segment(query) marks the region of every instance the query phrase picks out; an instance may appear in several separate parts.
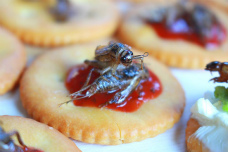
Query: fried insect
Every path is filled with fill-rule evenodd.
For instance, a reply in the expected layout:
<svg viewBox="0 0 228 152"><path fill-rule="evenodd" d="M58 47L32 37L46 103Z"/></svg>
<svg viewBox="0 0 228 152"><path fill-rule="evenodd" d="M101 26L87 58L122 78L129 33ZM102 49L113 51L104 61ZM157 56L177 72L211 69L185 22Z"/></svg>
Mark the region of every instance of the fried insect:
<svg viewBox="0 0 228 152"><path fill-rule="evenodd" d="M85 60L85 63L89 65L94 67L90 72L87 77L86 81L83 86L80 90L70 95L73 99L58 105L60 106L76 100L84 98L88 98L98 93L111 93L118 91L111 100L104 103L100 107L106 106L110 104L119 104L123 103L128 96L139 86L142 81L147 79L149 76L148 70L144 68L143 61L143 57L149 56L147 52L142 55L133 56L133 52L130 49L130 47L121 43L116 43L112 41L106 46L98 46L95 51L95 60ZM89 83L93 71L97 72L101 75L90 84ZM140 59L142 63L133 63L133 59Z"/></svg>
<svg viewBox="0 0 228 152"><path fill-rule="evenodd" d="M212 72L217 71L220 75L221 76L210 79L210 81L213 80L215 82L228 82L228 62L224 62L215 61L211 62L208 65L207 63L205 70L208 70Z"/></svg>
<svg viewBox="0 0 228 152"><path fill-rule="evenodd" d="M145 55L139 55L133 56L133 52L129 49L131 49L128 45L120 43L116 43L112 41L111 40L107 46L98 46L95 51L95 60L85 60L85 63L99 69L104 69L103 72L104 73L109 70L112 69L112 74L114 75L116 71L118 65L121 64L125 66L128 66L132 64L133 59L140 59L141 61L141 67L143 70L143 58L147 56L148 56L148 54L147 52L143 54Z"/></svg>
<svg viewBox="0 0 228 152"><path fill-rule="evenodd" d="M144 69L146 68L141 69L141 64L135 63L131 65L127 67L126 67L120 64L117 68L116 74L116 78L112 75L112 71L111 69L107 71L102 75L96 79L93 83L89 85L85 85L78 91L70 95L73 99L69 101L60 104L60 106L67 103L71 102L74 100L76 100L84 98L88 98L96 94L97 93L112 93L116 91L118 91L111 100L106 102L101 105L100 106L100 107L104 107L110 104L119 104L123 103L128 96L137 88L142 81L147 79L149 76L148 70ZM89 75L87 79L89 79L90 75ZM86 91L85 95L83 92Z"/></svg>
<svg viewBox="0 0 228 152"><path fill-rule="evenodd" d="M26 147L21 138L19 133L17 131L13 131L8 133L5 132L1 126L0 127L0 152L22 152L24 151L23 148L21 148L24 147ZM23 146L21 147L15 144L11 138L11 136L13 136L16 135L17 139L21 146Z"/></svg>
<svg viewBox="0 0 228 152"><path fill-rule="evenodd" d="M55 19L55 20L59 22L63 22L67 20L71 16L72 12L71 6L69 0L55 0L55 4L52 4L52 6L49 6L50 10L50 12Z"/></svg>

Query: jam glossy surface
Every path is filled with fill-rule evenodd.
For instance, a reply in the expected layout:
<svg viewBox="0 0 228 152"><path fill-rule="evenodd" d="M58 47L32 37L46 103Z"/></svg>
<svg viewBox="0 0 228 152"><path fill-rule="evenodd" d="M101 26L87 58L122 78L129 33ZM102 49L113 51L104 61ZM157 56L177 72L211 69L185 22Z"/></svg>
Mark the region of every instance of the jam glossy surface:
<svg viewBox="0 0 228 152"><path fill-rule="evenodd" d="M192 29L184 19L180 19L175 22L168 28L165 24L164 22L156 23L148 22L147 20L147 24L149 25L154 29L158 36L164 39L176 40L180 40L180 39L188 41L196 44L202 47L209 48L215 48L219 46L225 41L226 37L226 29L221 25L216 25L216 24L211 28L210 33L208 37L203 37L198 34L200 33L198 33L193 30Z"/></svg>
<svg viewBox="0 0 228 152"><path fill-rule="evenodd" d="M108 109L112 109L117 111L128 112L133 112L137 110L143 103L148 101L151 99L155 98L161 94L162 90L162 86L157 76L150 71L149 70L149 75L150 75L149 79L142 82L138 88L130 94L124 102L118 105L119 104L112 104L107 106ZM80 90L86 80L89 73L92 68L85 65L77 65L72 68L68 71L67 76L65 82L66 87L70 93L73 93ZM113 93L98 93L94 95L89 98L80 99L78 100L74 100L74 104L77 106L94 107L100 107L98 106L112 99L116 92ZM90 82L90 83L94 81L100 75L95 72L93 72ZM83 92L84 93L87 91Z"/></svg>
<svg viewBox="0 0 228 152"><path fill-rule="evenodd" d="M179 25L184 23L180 23L176 25L173 25L174 30L173 28L173 30L166 27L167 26L163 24L165 23L148 23L156 32L158 36L164 39L178 40L180 39L195 43L201 46L205 46L204 45L198 37L196 33L195 35L194 33L189 31L189 29L185 26L187 25ZM184 29L180 29L181 26ZM177 29L176 32L174 29ZM177 31L178 30L180 31Z"/></svg>

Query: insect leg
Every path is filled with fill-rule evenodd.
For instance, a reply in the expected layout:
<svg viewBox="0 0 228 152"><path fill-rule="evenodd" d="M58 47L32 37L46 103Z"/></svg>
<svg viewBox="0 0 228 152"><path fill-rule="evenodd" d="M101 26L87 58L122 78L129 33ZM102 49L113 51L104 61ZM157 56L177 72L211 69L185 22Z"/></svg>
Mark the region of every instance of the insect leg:
<svg viewBox="0 0 228 152"><path fill-rule="evenodd" d="M119 79L116 75L116 70L118 66L118 64L115 64L111 67L109 68L112 69L112 76L116 78L118 80Z"/></svg>
<svg viewBox="0 0 228 152"><path fill-rule="evenodd" d="M69 95L69 96L73 96L77 97L78 95L82 95L81 92L82 92L89 88L91 85L90 85L83 87L83 88L76 92Z"/></svg>
<svg viewBox="0 0 228 152"><path fill-rule="evenodd" d="M91 97L89 95L85 95L79 94L83 96L78 98L77 97L77 96L70 100L59 104L58 104L60 108L63 104L67 104L74 101L75 100L84 99L82 98Z"/></svg>
<svg viewBox="0 0 228 152"><path fill-rule="evenodd" d="M216 77L211 79L208 81L213 81L214 83L217 82L227 82L227 79L223 77Z"/></svg>
<svg viewBox="0 0 228 152"><path fill-rule="evenodd" d="M113 68L109 66L109 67L106 68L101 71L100 74L102 75L108 71L112 69Z"/></svg>
<svg viewBox="0 0 228 152"><path fill-rule="evenodd" d="M115 75L118 64L114 64L112 68L112 75L114 76Z"/></svg>
<svg viewBox="0 0 228 152"><path fill-rule="evenodd" d="M143 63L143 58L148 56L149 54L150 53L146 52L142 55L137 55L132 58L135 59L140 59L141 61L141 69L142 71L144 66Z"/></svg>
<svg viewBox="0 0 228 152"><path fill-rule="evenodd" d="M71 96L73 96L73 99L70 100L59 104L59 107L63 105L63 104L67 104L74 101L75 100L77 100L85 98L90 97L96 93L97 93L97 90L93 88L96 88L96 84L91 84L78 91L70 95ZM85 93L87 94L82 94L80 93L86 90L87 89L89 90ZM82 97L77 97L80 96Z"/></svg>
<svg viewBox="0 0 228 152"><path fill-rule="evenodd" d="M16 135L19 143L20 143L21 146L26 146L22 140L22 139L18 131L13 131L9 133L7 133L11 136Z"/></svg>
<svg viewBox="0 0 228 152"><path fill-rule="evenodd" d="M88 97L88 96L80 94L82 97L77 98L77 96L73 97L73 99L67 101L59 104L59 108L60 107L64 104L67 104L74 101L75 100L77 100Z"/></svg>
<svg viewBox="0 0 228 152"><path fill-rule="evenodd" d="M83 88L88 85L89 82L91 78L92 72L95 71L99 73L101 72L101 70L93 68L94 69L91 69L86 81L82 87Z"/></svg>
<svg viewBox="0 0 228 152"><path fill-rule="evenodd" d="M143 70L143 60L144 59L140 58L141 62L141 70Z"/></svg>

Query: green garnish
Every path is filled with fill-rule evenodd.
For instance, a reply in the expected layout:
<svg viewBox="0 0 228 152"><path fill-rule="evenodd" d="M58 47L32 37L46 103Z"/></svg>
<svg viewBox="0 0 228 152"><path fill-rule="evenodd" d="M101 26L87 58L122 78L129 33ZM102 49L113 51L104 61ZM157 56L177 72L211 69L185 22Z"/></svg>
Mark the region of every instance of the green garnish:
<svg viewBox="0 0 228 152"><path fill-rule="evenodd" d="M222 86L218 86L215 88L214 95L215 97L221 101L223 105L222 109L227 112L228 112L228 88L226 88Z"/></svg>

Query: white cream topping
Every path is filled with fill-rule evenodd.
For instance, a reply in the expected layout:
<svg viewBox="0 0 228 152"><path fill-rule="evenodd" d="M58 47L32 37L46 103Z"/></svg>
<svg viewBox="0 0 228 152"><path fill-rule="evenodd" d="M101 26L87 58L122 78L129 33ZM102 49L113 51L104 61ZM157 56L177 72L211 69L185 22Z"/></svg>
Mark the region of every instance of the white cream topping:
<svg viewBox="0 0 228 152"><path fill-rule="evenodd" d="M208 149L214 152L227 152L228 150L228 113L219 110L221 106L220 101L217 102L213 105L208 99L200 98L193 106L191 109L192 115L193 118L197 120L201 126L193 135L194 136L200 140Z"/></svg>

